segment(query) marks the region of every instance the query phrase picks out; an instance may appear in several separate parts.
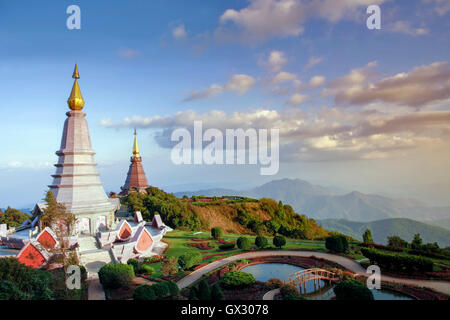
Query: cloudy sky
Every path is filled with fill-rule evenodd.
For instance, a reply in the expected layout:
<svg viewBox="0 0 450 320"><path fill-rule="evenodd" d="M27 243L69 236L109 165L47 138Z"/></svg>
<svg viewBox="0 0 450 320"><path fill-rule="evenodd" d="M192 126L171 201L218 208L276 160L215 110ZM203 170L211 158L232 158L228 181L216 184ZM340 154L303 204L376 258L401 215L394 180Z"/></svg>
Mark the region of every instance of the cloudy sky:
<svg viewBox="0 0 450 320"><path fill-rule="evenodd" d="M131 153L133 128L137 126L144 165L150 184L174 191L216 186L242 189L280 178L300 178L318 184L400 197L414 197L435 205L449 204L450 174L450 0L317 0L129 1L60 1L54 2L0 1L0 106L2 114L0 149L0 206L28 206L42 198L54 170L67 106L66 102L73 83L71 78L74 62L78 63L81 78L79 82L86 103L85 107L100 173L107 191L117 191L124 182ZM170 135L174 129L182 127L191 129L195 120L202 120L204 128L226 129L233 128L280 129L280 170L276 176L261 176L258 165L173 165L170 159ZM381 7L381 30L370 30L366 27L367 7L374 4ZM68 30L66 8L75 3L81 8L81 30Z"/></svg>

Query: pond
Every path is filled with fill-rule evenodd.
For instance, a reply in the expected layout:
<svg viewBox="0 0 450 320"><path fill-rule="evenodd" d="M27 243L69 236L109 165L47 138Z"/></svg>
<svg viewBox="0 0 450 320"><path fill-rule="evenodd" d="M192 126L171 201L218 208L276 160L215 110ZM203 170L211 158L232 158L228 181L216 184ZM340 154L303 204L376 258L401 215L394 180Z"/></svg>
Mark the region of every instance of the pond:
<svg viewBox="0 0 450 320"><path fill-rule="evenodd" d="M251 273L255 278L256 280L264 282L272 278L276 278L283 281L289 276L298 271L304 270L304 268L284 263L268 263L266 264L259 264L246 267L241 270L244 272ZM320 286L315 288L314 281L309 281L306 285L306 289L305 298L317 300L330 300L334 295L333 286L321 280L320 282ZM375 300L412 300L414 299L396 292L383 289L379 290L372 290Z"/></svg>

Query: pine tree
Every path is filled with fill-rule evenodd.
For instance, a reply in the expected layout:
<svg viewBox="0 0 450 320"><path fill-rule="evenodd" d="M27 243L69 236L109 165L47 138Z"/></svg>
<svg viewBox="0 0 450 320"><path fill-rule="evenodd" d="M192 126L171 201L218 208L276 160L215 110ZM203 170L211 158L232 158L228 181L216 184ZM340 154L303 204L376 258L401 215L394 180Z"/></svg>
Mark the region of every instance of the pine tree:
<svg viewBox="0 0 450 320"><path fill-rule="evenodd" d="M199 300L211 300L211 290L209 285L205 279L202 279L199 284L198 287L198 296Z"/></svg>
<svg viewBox="0 0 450 320"><path fill-rule="evenodd" d="M372 234L370 229L366 229L363 235L362 234L363 240L363 242L366 243L371 243L375 242L373 240Z"/></svg>

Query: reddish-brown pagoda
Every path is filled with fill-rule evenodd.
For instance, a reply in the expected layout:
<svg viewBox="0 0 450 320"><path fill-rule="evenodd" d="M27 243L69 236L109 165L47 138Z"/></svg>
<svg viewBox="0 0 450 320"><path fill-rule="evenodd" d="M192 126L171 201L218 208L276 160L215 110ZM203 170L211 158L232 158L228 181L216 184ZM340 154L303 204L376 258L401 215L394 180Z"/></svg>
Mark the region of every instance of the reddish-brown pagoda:
<svg viewBox="0 0 450 320"><path fill-rule="evenodd" d="M122 190L121 194L124 195L128 194L131 190L135 189L140 192L144 191L145 189L149 187L142 164L142 159L139 154L139 150L137 140L136 129L134 132L134 137L133 154L131 158L131 163L128 172L126 180L124 186L120 188Z"/></svg>

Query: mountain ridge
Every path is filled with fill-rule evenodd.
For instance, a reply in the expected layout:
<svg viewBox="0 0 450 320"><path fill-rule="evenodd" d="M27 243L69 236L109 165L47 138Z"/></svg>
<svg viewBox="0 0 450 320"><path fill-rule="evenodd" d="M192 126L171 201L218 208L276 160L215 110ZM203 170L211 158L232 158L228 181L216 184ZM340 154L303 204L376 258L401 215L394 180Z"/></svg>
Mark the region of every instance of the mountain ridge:
<svg viewBox="0 0 450 320"><path fill-rule="evenodd" d="M425 222L450 218L450 207L439 207L427 206L416 199L396 199L374 194L366 194L356 191L343 194L338 192L333 192L332 188L322 187L300 179L281 179L271 181L258 187L246 190L237 190L221 188L175 193L178 197L195 195L216 196L230 195L245 196L255 198L271 198L292 206L297 213L304 214L315 219L344 219L353 221L366 222L391 218L407 218Z"/></svg>

